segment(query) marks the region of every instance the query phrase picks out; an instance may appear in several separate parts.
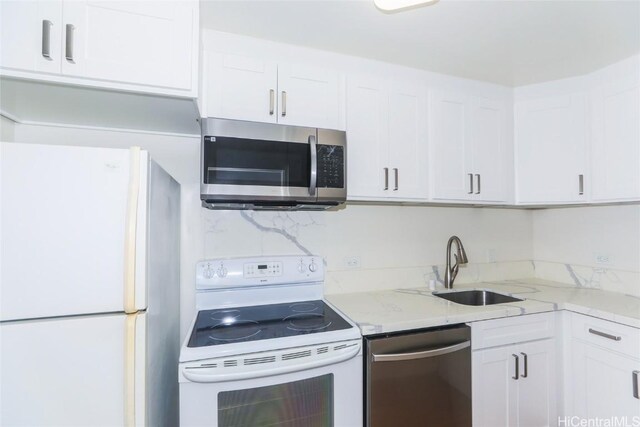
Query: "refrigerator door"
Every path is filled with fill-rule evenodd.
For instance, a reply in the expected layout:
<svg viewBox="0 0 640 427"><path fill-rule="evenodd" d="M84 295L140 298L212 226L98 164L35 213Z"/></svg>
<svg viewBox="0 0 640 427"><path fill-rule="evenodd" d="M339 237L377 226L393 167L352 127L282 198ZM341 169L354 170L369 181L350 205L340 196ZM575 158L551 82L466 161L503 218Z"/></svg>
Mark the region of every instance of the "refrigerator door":
<svg viewBox="0 0 640 427"><path fill-rule="evenodd" d="M145 352L146 314L115 314L107 315L4 323L0 324L0 378L0 426L144 426L146 417L144 400L146 393L145 387L146 357Z"/></svg>
<svg viewBox="0 0 640 427"><path fill-rule="evenodd" d="M127 282L131 290L128 300L131 312L146 308L146 248L147 180L148 158L146 152L134 150L55 146L12 143L0 143L0 295L0 321L93 313L122 312L127 302ZM125 272L132 272L133 279L125 281ZM130 160L139 157L135 163Z"/></svg>

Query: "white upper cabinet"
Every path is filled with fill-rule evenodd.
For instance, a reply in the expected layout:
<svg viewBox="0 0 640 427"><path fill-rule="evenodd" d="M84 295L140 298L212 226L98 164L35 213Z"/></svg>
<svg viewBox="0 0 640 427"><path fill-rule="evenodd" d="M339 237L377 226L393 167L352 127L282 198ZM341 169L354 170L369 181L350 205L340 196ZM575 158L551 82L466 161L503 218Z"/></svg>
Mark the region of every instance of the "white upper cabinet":
<svg viewBox="0 0 640 427"><path fill-rule="evenodd" d="M507 116L504 102L497 100L477 97L461 92L433 90L430 107L430 165L432 198L436 200L476 201L489 202L505 202L508 198L509 165L511 158L507 149Z"/></svg>
<svg viewBox="0 0 640 427"><path fill-rule="evenodd" d="M596 84L591 93L592 156L591 163L592 174L591 193L592 201L631 200L640 200L640 60L637 56L602 71L596 78Z"/></svg>
<svg viewBox="0 0 640 427"><path fill-rule="evenodd" d="M582 92L570 94L539 97L535 99L516 100L515 109L516 174L517 202L526 204L567 203L587 201L586 157L587 153L586 134L586 98Z"/></svg>
<svg viewBox="0 0 640 427"><path fill-rule="evenodd" d="M198 24L198 3L194 1L143 2L139 1L83 1L77 0L26 2L9 0L1 2L2 38L13 42L3 44L2 63L3 74L16 77L118 89L126 89L163 94L194 96L196 92Z"/></svg>
<svg viewBox="0 0 640 427"><path fill-rule="evenodd" d="M203 77L203 88L201 92L202 115L206 117L230 118L241 120L276 123L277 113L276 107L277 85L277 63L244 56L204 52L203 59L204 70Z"/></svg>
<svg viewBox="0 0 640 427"><path fill-rule="evenodd" d="M334 129L344 129L344 111L343 80L337 72L319 67L281 63L246 56L205 51L202 83L201 116L212 117Z"/></svg>
<svg viewBox="0 0 640 427"><path fill-rule="evenodd" d="M59 73L61 68L62 12L62 1L47 0L39 1L24 1L13 0L0 2L0 34L2 42L2 49L0 49L0 65L4 68L35 71L47 73Z"/></svg>
<svg viewBox="0 0 640 427"><path fill-rule="evenodd" d="M418 83L399 83L380 78L361 76L350 76L347 87L348 193L348 199L378 200L383 199L414 200L426 200L428 195L427 186L427 159L426 110L426 98L423 86Z"/></svg>

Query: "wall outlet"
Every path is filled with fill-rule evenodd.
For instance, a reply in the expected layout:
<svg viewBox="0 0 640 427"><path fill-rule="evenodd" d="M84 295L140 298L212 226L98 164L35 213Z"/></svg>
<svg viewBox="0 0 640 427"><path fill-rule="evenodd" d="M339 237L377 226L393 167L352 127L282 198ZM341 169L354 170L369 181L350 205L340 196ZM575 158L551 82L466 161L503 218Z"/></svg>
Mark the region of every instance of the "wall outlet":
<svg viewBox="0 0 640 427"><path fill-rule="evenodd" d="M356 256L351 256L353 257L347 257L343 259L343 263L344 267L351 269L359 269L361 265L361 262L360 257Z"/></svg>
<svg viewBox="0 0 640 427"><path fill-rule="evenodd" d="M605 253L596 253L595 256L595 262L598 264L610 264L612 260L610 255Z"/></svg>

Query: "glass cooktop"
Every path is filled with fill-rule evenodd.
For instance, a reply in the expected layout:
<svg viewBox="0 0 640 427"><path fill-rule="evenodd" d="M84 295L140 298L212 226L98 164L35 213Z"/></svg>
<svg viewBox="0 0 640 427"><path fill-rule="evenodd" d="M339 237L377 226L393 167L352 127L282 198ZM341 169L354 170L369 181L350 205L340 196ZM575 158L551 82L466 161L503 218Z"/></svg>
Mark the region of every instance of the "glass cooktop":
<svg viewBox="0 0 640 427"><path fill-rule="evenodd" d="M300 302L207 310L199 311L189 342L187 347L200 347L286 337L348 329L351 325L321 300Z"/></svg>

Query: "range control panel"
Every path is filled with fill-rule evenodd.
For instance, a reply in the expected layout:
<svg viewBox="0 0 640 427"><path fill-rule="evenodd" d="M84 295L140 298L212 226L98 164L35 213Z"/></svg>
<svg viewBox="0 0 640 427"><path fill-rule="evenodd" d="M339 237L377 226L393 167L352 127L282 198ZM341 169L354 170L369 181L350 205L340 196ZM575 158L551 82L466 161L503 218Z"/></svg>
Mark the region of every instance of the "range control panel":
<svg viewBox="0 0 640 427"><path fill-rule="evenodd" d="M197 263L196 270L196 289L220 289L250 287L269 285L294 285L298 283L322 282L324 278L324 265L322 257L312 256L280 256L276 257L260 257L205 260Z"/></svg>

